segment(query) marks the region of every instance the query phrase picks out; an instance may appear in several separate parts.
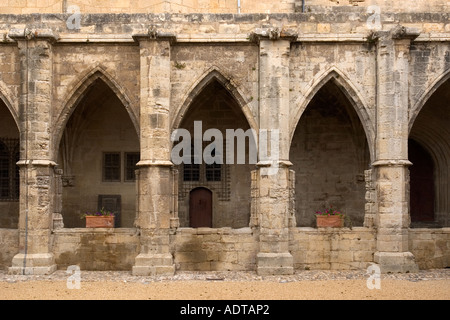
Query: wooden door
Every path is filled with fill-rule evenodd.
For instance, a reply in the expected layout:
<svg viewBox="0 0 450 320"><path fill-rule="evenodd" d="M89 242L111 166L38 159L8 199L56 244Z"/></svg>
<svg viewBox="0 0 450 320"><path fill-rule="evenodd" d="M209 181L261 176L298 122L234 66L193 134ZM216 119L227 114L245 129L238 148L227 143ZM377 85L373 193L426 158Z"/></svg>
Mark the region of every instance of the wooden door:
<svg viewBox="0 0 450 320"><path fill-rule="evenodd" d="M409 140L409 159L413 164L410 168L410 208L411 220L412 222L427 221L434 221L434 203L435 199L434 174L434 167L433 160L426 150L413 140Z"/></svg>
<svg viewBox="0 0 450 320"><path fill-rule="evenodd" d="M197 188L190 191L189 208L190 226L195 228L202 227L212 227L212 192L205 188Z"/></svg>

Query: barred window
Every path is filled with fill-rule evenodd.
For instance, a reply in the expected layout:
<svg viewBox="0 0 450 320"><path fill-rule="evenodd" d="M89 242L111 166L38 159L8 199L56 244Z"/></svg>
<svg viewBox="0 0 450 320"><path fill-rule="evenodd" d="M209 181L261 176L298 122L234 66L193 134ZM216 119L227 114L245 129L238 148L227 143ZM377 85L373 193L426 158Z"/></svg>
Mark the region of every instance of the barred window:
<svg viewBox="0 0 450 320"><path fill-rule="evenodd" d="M206 173L205 171L207 181L221 181L221 164L218 164L214 163L210 165L206 165Z"/></svg>
<svg viewBox="0 0 450 320"><path fill-rule="evenodd" d="M183 180L186 181L199 181L200 175L200 165L198 164L184 164L183 171Z"/></svg>
<svg viewBox="0 0 450 320"><path fill-rule="evenodd" d="M209 181L221 181L221 164L218 164L214 162L215 163L209 164L208 163L205 167L205 172L206 180ZM216 156L216 149L213 149L211 153L211 156L214 157Z"/></svg>
<svg viewBox="0 0 450 320"><path fill-rule="evenodd" d="M103 156L103 181L108 182L117 182L121 180L120 167L121 169L121 160L120 153L116 152L112 153L104 153Z"/></svg>
<svg viewBox="0 0 450 320"><path fill-rule="evenodd" d="M135 181L136 179L135 171L136 169L136 165L139 161L140 157L140 153L136 152L132 152L134 153L125 153L125 181Z"/></svg>
<svg viewBox="0 0 450 320"><path fill-rule="evenodd" d="M19 168L16 164L19 159L19 139L0 139L0 201L17 201L19 198Z"/></svg>
<svg viewBox="0 0 450 320"><path fill-rule="evenodd" d="M195 156L194 152L194 148L195 147L191 146L191 164L184 164L183 167L183 180L186 181L199 181L200 177L200 165L198 164L194 164L194 160Z"/></svg>

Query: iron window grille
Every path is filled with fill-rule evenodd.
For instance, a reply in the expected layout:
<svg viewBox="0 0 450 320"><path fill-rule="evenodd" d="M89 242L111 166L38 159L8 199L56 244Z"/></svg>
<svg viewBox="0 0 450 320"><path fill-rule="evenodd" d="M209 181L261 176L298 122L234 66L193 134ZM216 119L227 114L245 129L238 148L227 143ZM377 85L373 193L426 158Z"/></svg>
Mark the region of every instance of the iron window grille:
<svg viewBox="0 0 450 320"><path fill-rule="evenodd" d="M121 173L120 175L121 167L121 157L119 152L116 152L112 153L104 153L103 156L103 181L106 182L120 182L121 180Z"/></svg>
<svg viewBox="0 0 450 320"><path fill-rule="evenodd" d="M129 152L125 153L125 171L124 175L125 177L125 181L129 181L131 182L136 180L136 165L139 161L140 157L140 153L136 152Z"/></svg>

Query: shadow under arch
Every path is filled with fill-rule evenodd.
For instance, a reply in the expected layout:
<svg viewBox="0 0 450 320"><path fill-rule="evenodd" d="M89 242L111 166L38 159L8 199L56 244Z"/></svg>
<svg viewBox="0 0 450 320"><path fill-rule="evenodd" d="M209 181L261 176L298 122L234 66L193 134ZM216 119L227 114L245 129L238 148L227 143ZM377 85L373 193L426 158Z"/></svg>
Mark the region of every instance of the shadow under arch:
<svg viewBox="0 0 450 320"><path fill-rule="evenodd" d="M177 162L179 172L178 185L178 214L181 227L189 226L189 204L187 200L190 190L196 187L207 187L212 191L215 199L214 206L214 220L212 226L216 228L226 227L237 228L247 227L250 219L251 179L251 171L254 167L253 158L251 154L250 141L254 141L256 136L255 123L245 112L250 110L234 85L218 71L214 69L196 83L185 99L172 120L172 127L175 132L180 129L185 130L186 135L181 141L173 140L174 147L182 142L183 148L176 149L175 153L185 151L190 147L192 157L192 150L201 151L197 155L204 156L210 151L215 163L207 163L201 160L197 164ZM191 139L194 137L194 143L185 144L185 138ZM235 143L239 137L245 138L244 143ZM235 142L229 144L228 138L232 138ZM201 132L202 137L194 136ZM213 132L212 137L206 134ZM196 143L196 138L202 141Z"/></svg>
<svg viewBox="0 0 450 320"><path fill-rule="evenodd" d="M336 72L331 72L322 77L316 86L311 88L310 93L303 102L303 108L296 114L299 118L293 131L290 143L289 158L296 176L295 182L295 219L298 227L315 227L317 222L313 213L331 206L337 210L342 210L351 220L351 226L363 226L365 222L366 206L366 199L365 170L369 169L371 164L371 157L367 133L355 106L354 100L340 83L340 77Z"/></svg>
<svg viewBox="0 0 450 320"><path fill-rule="evenodd" d="M0 103L3 102L13 118L20 135L21 129L18 112L17 111L16 104L13 104L8 97L8 96L12 96L12 95L7 88L1 81L0 84Z"/></svg>
<svg viewBox="0 0 450 320"><path fill-rule="evenodd" d="M429 155L433 161L434 169L433 179L435 191L434 196L434 217L432 221L422 221L416 218L420 215L411 216L411 223L412 227L448 227L450 223L450 219L448 214L450 206L449 200L450 188L449 184L450 178L450 141L448 138L450 134L449 123L449 117L450 107L448 103L450 96L450 70L438 77L429 88L423 91L420 97L411 109L409 126L408 141L412 140L419 144ZM420 196L411 190L410 197L410 206L414 204L411 201ZM415 179L421 179L411 174L410 179L411 186ZM420 163L416 164L411 160L412 164L410 170L414 170L416 165L420 167ZM410 151L410 145L408 145L408 151Z"/></svg>
<svg viewBox="0 0 450 320"><path fill-rule="evenodd" d="M183 104L177 109L175 116L171 124L171 129L174 130L179 128L193 101L206 87L214 81L216 81L222 85L230 94L238 104L251 129L253 130L253 133L257 135L258 129L258 125L253 116L248 104L233 82L222 74L218 69L214 67L206 71L193 85L186 96L185 96ZM253 136L256 142L257 136Z"/></svg>
<svg viewBox="0 0 450 320"><path fill-rule="evenodd" d="M139 138L140 133L139 128L139 120L134 111L133 110L132 103L125 91L114 79L112 76L107 73L105 69L100 66L98 66L88 71L82 76L78 78L78 79L69 91L64 101L62 110L55 123L53 134L55 140L53 144L52 153L53 157L56 158L61 140L66 126L71 116L81 101L89 92L89 88L96 83L99 79L105 83L115 94L125 108L132 122L136 132Z"/></svg>
<svg viewBox="0 0 450 320"><path fill-rule="evenodd" d="M444 83L450 79L450 68L440 75L433 81L431 85L422 91L418 99L415 104L411 108L409 114L408 133L410 133L416 119L420 112L430 99L433 95Z"/></svg>
<svg viewBox="0 0 450 320"><path fill-rule="evenodd" d="M302 115L312 100L323 86L329 82L333 82L341 91L345 96L355 111L364 130L369 149L370 157L373 161L375 154L374 146L375 132L374 124L367 110L366 105L356 89L351 83L351 82L341 71L334 67L333 67L321 74L309 87L306 94L298 99L295 103L298 107L296 112L292 118L290 125L290 145L292 144L292 140L298 124Z"/></svg>

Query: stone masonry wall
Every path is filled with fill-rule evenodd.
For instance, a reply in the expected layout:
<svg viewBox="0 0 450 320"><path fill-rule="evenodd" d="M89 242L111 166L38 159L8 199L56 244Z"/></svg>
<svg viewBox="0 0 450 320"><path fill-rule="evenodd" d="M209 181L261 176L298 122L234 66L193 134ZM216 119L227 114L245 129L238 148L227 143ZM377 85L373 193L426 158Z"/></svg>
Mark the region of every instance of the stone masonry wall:
<svg viewBox="0 0 450 320"><path fill-rule="evenodd" d="M404 1L376 0L306 0L302 4L302 0L286 0L278 1L264 0L260 1L256 0L165 0L121 0L117 1L107 0L49 0L45 1L27 0L5 0L0 5L0 9L6 13L22 14L29 13L57 13L66 12L71 5L75 5L79 7L81 12L98 13L141 13L154 12L158 13L162 12L185 13L199 12L216 13L226 13L287 12L302 11L304 6L305 12L320 10L325 10L331 7L343 6L347 8L356 7L366 7L372 5L376 5L382 8L388 8L392 11L401 11L405 10L412 11L428 11L443 12L448 6L448 2L444 0L413 0L414 5L405 5Z"/></svg>
<svg viewBox="0 0 450 320"><path fill-rule="evenodd" d="M245 270L250 271L255 269L256 265L256 255L258 251L258 234L249 228L234 229L228 228L213 229L207 228L180 228L174 237L173 242L174 259L177 270L190 271L208 271Z"/></svg>
<svg viewBox="0 0 450 320"><path fill-rule="evenodd" d="M19 229L5 229L1 228L0 231L0 248L2 248L0 251L0 270L7 269L11 264L13 257L18 253L19 249Z"/></svg>
<svg viewBox="0 0 450 320"><path fill-rule="evenodd" d="M409 243L411 251L414 255L420 269L445 268L450 267L450 228L431 229L425 228L419 228L415 229L410 229L409 234Z"/></svg>
<svg viewBox="0 0 450 320"><path fill-rule="evenodd" d="M130 270L139 251L139 238L136 229L121 228L112 230L105 229L92 231L92 229L78 228L71 228L69 229L58 229L52 236L53 250L58 268L65 269L71 265L78 265L81 270Z"/></svg>
<svg viewBox="0 0 450 320"><path fill-rule="evenodd" d="M198 270L208 271L213 270L254 270L258 245L258 234L248 228L237 229L225 228L217 229L201 228L197 229L181 228L172 237L172 248L175 252L175 261L177 270L189 271ZM294 258L294 266L296 270L313 270L320 269L327 270L364 269L372 262L375 249L375 229L356 227L351 230L347 228L335 230L308 228L291 228L290 251ZM59 268L64 269L71 265L79 265L82 270L130 270L138 251L139 239L135 229L117 229L113 231L95 231L83 229L60 229L53 234L53 250ZM450 266L449 228L431 230L429 229L413 229L409 231L412 250L420 269L442 268ZM12 258L18 251L18 231L13 229L0 229L0 245L8 250L1 250L0 265L2 269L8 267Z"/></svg>
<svg viewBox="0 0 450 320"><path fill-rule="evenodd" d="M376 250L385 253L382 258L411 251L422 268L448 265L448 228L412 230L408 228L406 147L407 132L424 103L442 82L448 81L450 66L448 55L450 22L446 13L390 13L381 16L383 40L378 41L364 23L368 16L364 9L344 11L335 7L320 12L269 14L160 14L82 15L81 30L68 30L64 14L20 15L0 14L0 97L16 122L25 148L25 142L32 147L22 152L22 187L31 194L32 219L30 223L34 258L38 259L43 252L48 258L48 271L53 267L52 257L60 268L77 263L84 269L130 269L143 244L171 258L165 250L169 246L178 270L254 270L261 245L261 227L265 222L267 256L286 257L287 245L296 269L315 268L363 268L372 261ZM285 214L292 206L289 192L274 192L272 199L274 209L251 228L205 230L173 227L166 218L177 220L176 211L169 212L172 186L168 184L168 170L153 166L153 158L147 157L148 172L142 169L141 193L147 192L139 217L150 240L146 243L136 229L119 229L111 231L72 228L54 230L51 226L54 205L52 180L63 129L89 86L97 79L104 81L117 96L139 134L150 132L151 120L162 116L153 109L164 109L163 138L168 140L168 132L181 122L202 80L212 72L221 76L221 81L232 92L251 127L257 128L259 124L282 124L284 154L290 150L287 141L292 137L305 109L322 86L331 80L344 92L364 129L372 162L376 159L375 146L385 147L382 159L373 170L377 196L373 199L376 229L361 227L337 230L288 227ZM0 229L2 266L9 266L13 252L17 253L25 241L25 208L21 205L18 230ZM160 236L166 247L151 247L153 231L161 225L165 231ZM140 135L141 154L154 151L151 139ZM30 122L37 131L25 136L25 114L39 123ZM155 194L168 203L164 208L150 206ZM392 127L392 116L397 116L402 130L398 137ZM155 50L171 48L163 56L145 48L145 44ZM265 182L264 188L287 184L283 181ZM276 81L270 82L271 74L260 70L278 70ZM403 25L393 39L390 29ZM391 219L396 225L383 234L379 227L390 228ZM362 216L363 188L358 193ZM283 222L274 228L270 225L276 218ZM280 241L282 235L283 249L273 251ZM143 34L146 39L139 43L135 34ZM271 37L283 36L279 41L265 36L269 29ZM395 148L391 141L400 141L402 149ZM170 149L168 143L159 145L164 152ZM380 97L394 104L387 106L379 101ZM383 213L381 203L393 206ZM149 100L141 98L144 92L151 93ZM390 197L391 190L398 190L399 196ZM250 35L255 31L259 32L259 40ZM142 84L146 74L151 84ZM22 259L19 255L16 260L19 270ZM165 62L160 70L155 62ZM25 185L24 177L29 177L30 185ZM392 140L381 141L380 137L386 136ZM163 90L154 89L163 82ZM287 155L284 164L290 166L289 159ZM381 212L390 219L380 219ZM384 94L377 96L376 87ZM29 198L22 196L21 203ZM397 92L401 99L395 100Z"/></svg>
<svg viewBox="0 0 450 320"><path fill-rule="evenodd" d="M373 254L375 251L375 243L376 233L373 229L361 227L356 227L352 229L346 228L333 229L301 228L291 229L290 242L290 250L294 258L294 267L299 270L327 269L336 270L365 269L373 260Z"/></svg>

